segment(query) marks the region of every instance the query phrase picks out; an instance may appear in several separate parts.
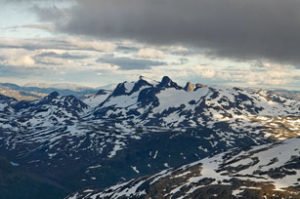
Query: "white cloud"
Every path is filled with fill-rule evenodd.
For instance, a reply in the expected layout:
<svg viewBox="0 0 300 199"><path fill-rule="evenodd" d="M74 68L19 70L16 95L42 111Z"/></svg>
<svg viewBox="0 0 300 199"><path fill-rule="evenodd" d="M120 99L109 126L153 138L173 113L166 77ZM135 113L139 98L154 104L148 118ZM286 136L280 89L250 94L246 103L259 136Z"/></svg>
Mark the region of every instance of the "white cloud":
<svg viewBox="0 0 300 199"><path fill-rule="evenodd" d="M108 71L113 70L117 70L118 66L113 66L106 64L100 64L96 62L96 59L104 54L109 53L115 50L117 45L113 42L108 42L92 40L78 37L63 37L54 39L50 38L24 39L19 39L1 38L0 36L0 56L1 54L0 64L4 66L24 69L35 68L51 70L79 70L83 71L96 70L103 70Z"/></svg>
<svg viewBox="0 0 300 199"><path fill-rule="evenodd" d="M86 50L90 50L90 49L98 51L111 52L115 50L116 48L116 44L112 42L95 40L85 39L78 37L69 37L65 40L70 43L69 44L79 48L83 50L86 49Z"/></svg>
<svg viewBox="0 0 300 199"><path fill-rule="evenodd" d="M36 63L33 57L34 55L34 54L25 50L21 49L0 49L0 51L2 58L0 61L0 64L3 65L15 67L32 68L37 68Z"/></svg>
<svg viewBox="0 0 300 199"><path fill-rule="evenodd" d="M138 57L148 59L162 59L166 57L166 55L161 51L156 49L150 48L143 48L139 50L137 54Z"/></svg>
<svg viewBox="0 0 300 199"><path fill-rule="evenodd" d="M193 73L205 78L212 78L216 77L217 73L216 69L212 68L214 67L210 67L199 65L195 66L193 69Z"/></svg>
<svg viewBox="0 0 300 199"><path fill-rule="evenodd" d="M94 40L86 38L80 37L62 36L64 37L48 38L41 38L29 39L13 38L15 39L10 38L6 38L0 37L0 48L18 48L32 50L50 49L67 50L72 50L91 51L106 52L110 52L114 51L117 46L116 42L103 41L99 40Z"/></svg>
<svg viewBox="0 0 300 199"><path fill-rule="evenodd" d="M17 57L14 59L10 60L8 64L11 65L21 66L30 67L34 67L35 63L36 63L34 59L29 55L25 55L23 56Z"/></svg>

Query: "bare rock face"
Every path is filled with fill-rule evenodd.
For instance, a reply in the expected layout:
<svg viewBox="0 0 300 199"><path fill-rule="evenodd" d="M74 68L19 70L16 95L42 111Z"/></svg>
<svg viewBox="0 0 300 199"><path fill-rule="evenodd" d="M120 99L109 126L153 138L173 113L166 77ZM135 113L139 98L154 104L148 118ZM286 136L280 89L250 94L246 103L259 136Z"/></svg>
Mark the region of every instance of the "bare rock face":
<svg viewBox="0 0 300 199"><path fill-rule="evenodd" d="M198 89L198 88L202 88L206 87L206 85L198 83L194 84L190 82L187 82L187 83L184 89L188 92L192 92Z"/></svg>
<svg viewBox="0 0 300 199"><path fill-rule="evenodd" d="M200 83L197 83L196 85L196 89L201 88L207 87L208 86Z"/></svg>
<svg viewBox="0 0 300 199"><path fill-rule="evenodd" d="M195 90L196 86L196 85L190 82L187 82L186 87L185 85L185 90L189 92L193 92Z"/></svg>

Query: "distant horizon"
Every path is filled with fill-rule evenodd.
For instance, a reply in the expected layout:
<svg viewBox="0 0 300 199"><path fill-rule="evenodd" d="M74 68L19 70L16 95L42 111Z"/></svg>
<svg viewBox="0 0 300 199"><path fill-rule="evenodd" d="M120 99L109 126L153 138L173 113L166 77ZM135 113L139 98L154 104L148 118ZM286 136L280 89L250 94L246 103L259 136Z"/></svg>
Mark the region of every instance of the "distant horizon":
<svg viewBox="0 0 300 199"><path fill-rule="evenodd" d="M93 89L97 90L98 89L102 89L106 87L112 87L109 89L113 90L119 83L128 82L134 82L140 80L137 78L134 80L128 81L126 80L113 83L106 84L100 85L96 85L94 86L77 83L67 82L57 82L59 83L51 82L28 82L21 84L23 83L11 82L4 82L0 81L0 84L11 84L16 85L20 87L35 87L39 88L68 89L73 89L77 88L86 89ZM265 87L244 86L230 85L209 84L204 83L200 81L186 81L178 82L174 80L174 79L170 77L173 81L177 83L182 87L183 87L189 82L195 84L199 83L202 84L212 87L230 88L234 87L248 89L255 89L260 90L258 89L269 90L275 90L279 91L281 90L295 92L300 92L300 87L297 91L297 88L283 88L277 87L279 88L269 87L271 88ZM163 76L161 78L157 79L152 79L159 82Z"/></svg>

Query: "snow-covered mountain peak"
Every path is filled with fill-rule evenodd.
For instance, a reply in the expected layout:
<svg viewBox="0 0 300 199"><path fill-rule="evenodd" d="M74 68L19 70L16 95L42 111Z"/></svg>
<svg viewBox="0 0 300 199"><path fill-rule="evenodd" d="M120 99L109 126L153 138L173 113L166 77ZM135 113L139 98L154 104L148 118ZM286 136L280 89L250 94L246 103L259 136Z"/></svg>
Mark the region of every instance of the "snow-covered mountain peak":
<svg viewBox="0 0 300 199"><path fill-rule="evenodd" d="M126 81L117 85L117 86L112 93L112 96L129 95L139 91L140 89L144 87L148 87L155 88L156 91L157 89L157 92L164 89L171 88L180 89L184 89L180 86L170 78L168 76L164 76L161 80L162 81L155 81L147 78L143 76L141 76L137 81L129 82Z"/></svg>
<svg viewBox="0 0 300 199"><path fill-rule="evenodd" d="M55 92L52 92L48 95L37 101L40 103L50 103L52 102L56 99L58 99L60 95L59 94L57 91L53 91Z"/></svg>
<svg viewBox="0 0 300 199"><path fill-rule="evenodd" d="M33 102L28 102L34 104L37 106L44 106L46 105L51 106L49 105L56 106L62 108L69 109L73 109L73 111L76 111L80 112L84 110L84 109L88 109L88 105L86 104L76 97L72 95L62 96L57 92L53 92L48 95L37 101Z"/></svg>
<svg viewBox="0 0 300 199"><path fill-rule="evenodd" d="M169 77L168 76L164 76L160 82L157 86L157 87L162 88L171 88L182 89L182 87L180 86Z"/></svg>

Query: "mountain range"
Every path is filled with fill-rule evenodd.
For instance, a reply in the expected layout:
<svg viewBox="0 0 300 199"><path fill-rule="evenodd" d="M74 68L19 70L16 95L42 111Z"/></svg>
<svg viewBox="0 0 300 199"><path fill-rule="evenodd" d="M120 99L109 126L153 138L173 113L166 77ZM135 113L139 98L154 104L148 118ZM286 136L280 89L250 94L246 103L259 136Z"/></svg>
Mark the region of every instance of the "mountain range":
<svg viewBox="0 0 300 199"><path fill-rule="evenodd" d="M10 177L0 175L0 180L5 186L0 187L0 191L6 199L20 197L34 199L46 194L57 193L51 198L61 198L70 194L70 198L96 198L97 193L101 199L103 194L108 198L126 197L139 198L160 198L152 194L163 194L171 198L180 198L172 192L176 186L182 198L201 193L216 186L223 187L228 197L246 194L247 190L243 188L243 178L237 179L238 187L229 182L236 180L235 175L242 175L250 176L254 174L254 166L269 164L264 161L255 161L264 151L277 150L277 146L285 146L290 142L296 147L286 149L287 153L296 158L299 153L294 154L297 144L300 131L300 103L298 99L272 91L252 89L213 87L202 84L187 83L185 86L181 86L166 76L159 81L155 81L142 77L134 82L122 82L112 91L102 89L97 91L73 95L54 91L49 94L30 100L25 101L0 94L0 156L11 173ZM297 164L286 169L286 164L292 160L275 154L278 160L271 161L269 169L284 168L287 172L287 176L297 177ZM22 184L29 182L34 186L42 186L39 190L31 191L33 195L4 190L16 190L19 185L9 180L13 176L20 176ZM268 181L272 180L267 170L260 169L259 175L265 177ZM199 172L211 167L213 174ZM159 176L158 182L150 183L154 176ZM173 179L177 174L181 176L179 181ZM263 185L275 186L262 180ZM255 181L258 177L254 175L250 180ZM233 163L241 161L241 166ZM126 183L109 188L118 183ZM221 193L210 192L214 195ZM216 163L211 166L211 161Z"/></svg>
<svg viewBox="0 0 300 199"><path fill-rule="evenodd" d="M8 96L14 98L18 100L31 101L40 99L44 97L52 92L58 92L63 95L73 95L80 98L81 97L85 95L89 95L93 94L98 91L98 89L83 87L75 86L77 85L59 84L50 85L44 84L28 84L24 86L20 86L16 84L8 83L0 83L0 94Z"/></svg>

